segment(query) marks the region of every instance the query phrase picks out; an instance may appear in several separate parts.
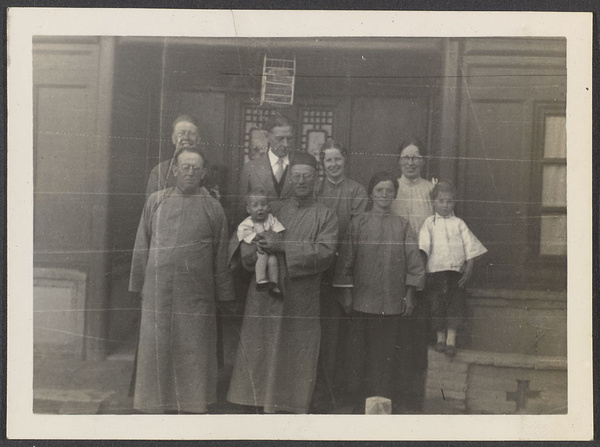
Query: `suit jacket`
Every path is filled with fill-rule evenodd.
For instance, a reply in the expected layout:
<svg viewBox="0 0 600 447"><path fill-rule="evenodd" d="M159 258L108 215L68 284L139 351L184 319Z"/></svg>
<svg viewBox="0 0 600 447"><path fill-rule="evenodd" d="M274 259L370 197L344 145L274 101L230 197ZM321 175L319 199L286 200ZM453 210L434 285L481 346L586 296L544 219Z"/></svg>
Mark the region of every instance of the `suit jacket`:
<svg viewBox="0 0 600 447"><path fill-rule="evenodd" d="M292 197L293 188L290 179L290 167L294 154L290 151L289 156L290 165L288 165L282 188L278 195L275 187L273 173L268 155L267 153L263 153L256 160L251 160L245 164L241 172L237 200L238 218L243 219L247 214L245 210L245 197L248 192L258 188L263 189L268 193L271 207L271 213L276 214L282 206L285 199Z"/></svg>

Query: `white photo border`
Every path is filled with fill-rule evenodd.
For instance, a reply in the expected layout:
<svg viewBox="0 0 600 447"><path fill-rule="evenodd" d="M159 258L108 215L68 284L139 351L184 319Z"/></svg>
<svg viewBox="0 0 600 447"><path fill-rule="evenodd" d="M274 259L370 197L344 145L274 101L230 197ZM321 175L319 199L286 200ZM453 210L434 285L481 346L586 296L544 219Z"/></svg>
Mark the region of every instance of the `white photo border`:
<svg viewBox="0 0 600 447"><path fill-rule="evenodd" d="M8 220L8 283L7 438L12 439L193 439L430 440L588 440L593 437L592 346L592 14L571 12L429 12L369 11L285 11L37 8L10 8L8 12ZM33 265L33 153L32 110L32 39L33 35L56 36L158 36L251 37L363 36L376 37L490 37L505 36L566 37L567 45L568 240L568 415L530 415L407 415L397 416L317 415L299 416L277 415L95 415L83 416L33 414L32 366L33 350L32 329Z"/></svg>

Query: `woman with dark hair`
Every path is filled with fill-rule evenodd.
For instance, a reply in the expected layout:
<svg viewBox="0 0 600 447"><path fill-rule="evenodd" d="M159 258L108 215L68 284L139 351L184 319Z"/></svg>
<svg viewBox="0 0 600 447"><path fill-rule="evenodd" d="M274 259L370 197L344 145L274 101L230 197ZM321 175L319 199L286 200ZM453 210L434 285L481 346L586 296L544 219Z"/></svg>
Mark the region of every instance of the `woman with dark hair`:
<svg viewBox="0 0 600 447"><path fill-rule="evenodd" d="M409 221L414 232L418 234L422 225L426 218L433 214L433 209L430 194L433 189L433 183L421 177L423 168L425 164L425 157L422 155L425 150L423 145L417 138L409 138L401 143L399 150L399 163L401 171L401 176L398 180L399 186L398 196L394 202L392 208L394 213L405 218Z"/></svg>
<svg viewBox="0 0 600 447"><path fill-rule="evenodd" d="M424 400L428 345L431 332L429 325L429 313L424 296L417 292L415 303L415 310L411 317L407 318L401 329L401 334L398 341L398 366L397 399L402 407L401 411L410 413L421 412ZM415 138L409 138L402 142L399 148L399 164L401 171L401 176L398 180L399 188L397 197L392 206L393 212L409 221L412 229L417 236L425 220L434 213L430 194L435 184L421 177L425 163L425 147L422 142Z"/></svg>
<svg viewBox="0 0 600 447"><path fill-rule="evenodd" d="M343 144L335 140L329 139L323 146L320 153L321 165L322 163L326 177L319 182L316 191L317 201L324 204L335 211L338 218L339 232L339 241L343 240L347 226L353 216L364 212L368 201L368 197L364 186L357 182L346 177L346 168L347 154Z"/></svg>
<svg viewBox="0 0 600 447"><path fill-rule="evenodd" d="M336 408L337 398L342 397L346 394L344 388L342 375L345 369L346 353L346 342L348 329L347 321L340 303L341 297L341 290L331 286L335 263L335 258L333 264L323 275L321 281L321 335L320 356L317 386L313 400L313 412L324 413ZM346 165L347 155L344 146L336 140L330 139L323 144L320 153L320 160L325 174L324 178L320 179L316 191L316 199L334 211L337 215L339 228L338 241L342 241L351 218L364 212L368 201L366 190L361 184L346 177Z"/></svg>
<svg viewBox="0 0 600 447"><path fill-rule="evenodd" d="M415 290L422 288L425 272L415 235L408 221L392 212L391 206L398 192L398 182L392 174L380 171L372 177L368 188L369 202L366 213L355 216L349 224L345 240L341 247L334 278L334 286L343 288L343 308L351 317L349 342L354 354L350 371L351 392L355 403L355 412L364 412L365 397L376 396L393 399L395 384L394 376L396 343L404 317L413 312Z"/></svg>

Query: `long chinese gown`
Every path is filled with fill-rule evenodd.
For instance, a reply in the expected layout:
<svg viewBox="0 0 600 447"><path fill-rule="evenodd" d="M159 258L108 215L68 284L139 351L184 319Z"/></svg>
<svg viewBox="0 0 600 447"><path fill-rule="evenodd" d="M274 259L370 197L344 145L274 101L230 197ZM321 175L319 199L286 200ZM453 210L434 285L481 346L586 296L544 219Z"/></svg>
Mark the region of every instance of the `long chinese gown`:
<svg viewBox="0 0 600 447"><path fill-rule="evenodd" d="M338 301L340 290L331 286L335 264L335 259L331 267L323 275L321 287L321 362L322 369L318 380L314 406L317 410L329 400L331 395L331 388L338 394L344 394L343 383L344 372L349 355L347 351L348 324L349 320ZM350 219L364 212L368 202L368 198L365 188L359 183L345 177L338 183L334 183L326 178L322 179L317 189L317 200L336 212L339 227L338 242L343 241Z"/></svg>
<svg viewBox="0 0 600 447"><path fill-rule="evenodd" d="M286 229L284 233L285 255L280 257L284 263L279 265L282 275L284 299L273 298L266 292L257 292L253 278L248 293L238 349L227 400L238 404L264 407L264 411L268 413L279 411L298 413L308 412L315 383L320 337L320 317L319 294L321 273L329 267L336 249L338 226L334 212L325 206L315 202L301 205L294 199L288 199L276 215Z"/></svg>
<svg viewBox="0 0 600 447"><path fill-rule="evenodd" d="M134 400L134 408L143 412L160 413L167 411L206 412L208 404L216 400L217 367L216 338L216 299L225 301L234 300L232 278L227 266L227 251L228 239L226 219L221 205L201 188L195 195L185 195L174 187L151 194L146 202L137 233L133 255L129 290L142 294L142 312Z"/></svg>
<svg viewBox="0 0 600 447"><path fill-rule="evenodd" d="M427 348L430 335L429 315L424 296L417 292L416 299L416 308L412 315L405 319L405 323L401 328L401 334L398 341L398 384L405 409L410 412L421 412L424 400L427 363ZM392 203L392 209L394 213L408 220L415 234L418 235L425 220L434 213L430 194L434 186L432 182L422 178L411 180L401 176L398 180L399 188L396 200Z"/></svg>

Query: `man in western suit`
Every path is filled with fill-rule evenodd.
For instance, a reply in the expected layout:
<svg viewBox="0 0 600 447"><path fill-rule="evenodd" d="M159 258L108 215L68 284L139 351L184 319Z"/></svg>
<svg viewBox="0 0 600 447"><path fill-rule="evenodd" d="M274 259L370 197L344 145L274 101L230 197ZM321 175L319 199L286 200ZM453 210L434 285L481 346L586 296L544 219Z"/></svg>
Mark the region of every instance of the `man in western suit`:
<svg viewBox="0 0 600 447"><path fill-rule="evenodd" d="M242 170L238 189L239 217L245 214L245 197L248 192L257 189L263 189L268 193L271 207L271 213L276 214L282 205L284 200L292 196L293 190L288 173L290 164L290 157L294 158L292 152L290 154L294 131L292 122L282 115L278 114L269 118L264 128L267 134L268 151L257 158L246 163Z"/></svg>

